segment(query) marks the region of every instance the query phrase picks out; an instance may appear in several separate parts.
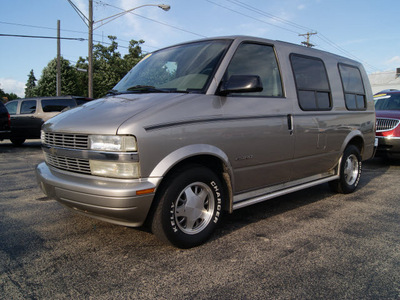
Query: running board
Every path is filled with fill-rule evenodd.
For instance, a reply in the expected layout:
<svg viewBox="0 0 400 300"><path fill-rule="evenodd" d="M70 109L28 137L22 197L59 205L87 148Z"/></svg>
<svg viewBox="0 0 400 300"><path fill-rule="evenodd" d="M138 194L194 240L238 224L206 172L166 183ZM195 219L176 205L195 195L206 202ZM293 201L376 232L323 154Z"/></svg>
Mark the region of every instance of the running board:
<svg viewBox="0 0 400 300"><path fill-rule="evenodd" d="M239 209L247 206L262 202L267 200L294 192L314 186L334 180L339 179L339 175L334 175L326 177L316 180L286 188L251 198L240 200L233 204L233 210Z"/></svg>

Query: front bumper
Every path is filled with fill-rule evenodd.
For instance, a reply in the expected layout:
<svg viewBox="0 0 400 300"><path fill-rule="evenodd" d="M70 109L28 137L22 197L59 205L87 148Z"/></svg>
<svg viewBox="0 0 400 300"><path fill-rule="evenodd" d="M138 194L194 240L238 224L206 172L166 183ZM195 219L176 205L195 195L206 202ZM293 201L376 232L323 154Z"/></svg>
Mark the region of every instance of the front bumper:
<svg viewBox="0 0 400 300"><path fill-rule="evenodd" d="M36 176L42 190L49 198L53 198L62 204L76 211L104 221L116 224L133 227L141 226L144 222L150 209L154 196L154 192L143 195L137 195L137 191L151 190L156 188L162 178L155 178L135 180L113 179L79 174L58 170L49 166L44 162L36 166Z"/></svg>
<svg viewBox="0 0 400 300"><path fill-rule="evenodd" d="M384 155L395 156L400 157L400 137L387 137L377 136L378 140L377 155Z"/></svg>

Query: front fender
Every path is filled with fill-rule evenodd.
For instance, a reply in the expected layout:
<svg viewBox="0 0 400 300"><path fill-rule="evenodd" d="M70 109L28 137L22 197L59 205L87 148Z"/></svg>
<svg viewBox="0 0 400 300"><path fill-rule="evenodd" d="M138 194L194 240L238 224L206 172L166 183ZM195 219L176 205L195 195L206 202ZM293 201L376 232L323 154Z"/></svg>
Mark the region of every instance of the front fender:
<svg viewBox="0 0 400 300"><path fill-rule="evenodd" d="M231 178L233 173L232 168L227 155L220 149L214 146L206 144L195 144L191 145L185 146L176 150L165 157L161 160L153 170L150 175L150 177L163 177L176 165L186 159L191 158L196 156L209 155L217 158L223 162Z"/></svg>

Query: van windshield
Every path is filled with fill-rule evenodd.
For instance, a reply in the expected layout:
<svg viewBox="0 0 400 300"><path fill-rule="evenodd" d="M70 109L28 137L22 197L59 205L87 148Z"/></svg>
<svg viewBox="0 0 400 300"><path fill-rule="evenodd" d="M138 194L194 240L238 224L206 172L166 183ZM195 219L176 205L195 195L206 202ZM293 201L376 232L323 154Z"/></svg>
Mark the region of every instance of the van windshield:
<svg viewBox="0 0 400 300"><path fill-rule="evenodd" d="M230 45L231 40L214 40L210 41L204 41L181 45L165 49L149 54L140 61L114 88L110 93L138 93L161 92L195 92L199 93L204 92L221 59Z"/></svg>

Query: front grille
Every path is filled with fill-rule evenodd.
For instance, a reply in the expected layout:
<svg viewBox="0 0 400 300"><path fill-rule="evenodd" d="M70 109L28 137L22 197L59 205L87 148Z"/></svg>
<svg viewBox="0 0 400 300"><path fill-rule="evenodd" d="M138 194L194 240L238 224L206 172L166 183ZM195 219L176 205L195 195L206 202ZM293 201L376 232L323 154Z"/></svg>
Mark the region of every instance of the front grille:
<svg viewBox="0 0 400 300"><path fill-rule="evenodd" d="M74 149L88 149L88 136L86 135L69 134L57 133L45 132L44 135L44 139L42 142L46 145L65 148Z"/></svg>
<svg viewBox="0 0 400 300"><path fill-rule="evenodd" d="M91 174L89 161L85 159L72 158L70 157L56 156L49 153L45 153L45 157L47 164L59 169L74 172L85 174Z"/></svg>
<svg viewBox="0 0 400 300"><path fill-rule="evenodd" d="M396 119L382 118L377 118L376 123L376 130L377 132L388 131L392 130L395 128L399 125L400 121Z"/></svg>

